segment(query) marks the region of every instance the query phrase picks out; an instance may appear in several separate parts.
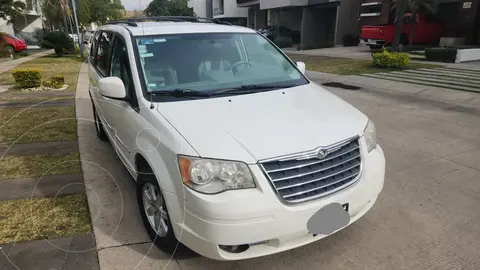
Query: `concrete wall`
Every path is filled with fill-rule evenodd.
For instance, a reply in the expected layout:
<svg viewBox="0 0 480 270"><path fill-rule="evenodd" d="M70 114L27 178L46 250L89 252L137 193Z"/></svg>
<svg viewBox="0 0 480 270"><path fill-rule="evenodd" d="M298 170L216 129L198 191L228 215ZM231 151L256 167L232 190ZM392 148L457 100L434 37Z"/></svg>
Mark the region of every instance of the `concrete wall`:
<svg viewBox="0 0 480 270"><path fill-rule="evenodd" d="M337 11L337 7L320 8L310 7L303 7L303 16L301 32L301 40L300 49L311 49L323 47L332 46L334 41L336 17Z"/></svg>
<svg viewBox="0 0 480 270"><path fill-rule="evenodd" d="M255 26L254 26L256 30L260 29L265 27L267 23L267 11L265 10L260 10L259 6L255 6L258 8L254 9L255 21Z"/></svg>
<svg viewBox="0 0 480 270"><path fill-rule="evenodd" d="M299 6L304 6L308 5L308 0L260 0L260 8L263 9L271 9L284 7Z"/></svg>
<svg viewBox="0 0 480 270"><path fill-rule="evenodd" d="M359 24L359 20L358 16L360 9L361 0L342 0L338 9L336 24L335 45L341 45L342 43L343 36L347 34L359 35L360 29Z"/></svg>
<svg viewBox="0 0 480 270"><path fill-rule="evenodd" d="M303 12L301 28L301 42L300 46L302 49L311 48L315 48L320 46L322 42L322 38L325 34L325 27L321 23L321 18L319 12L311 8L306 8L306 7L302 10Z"/></svg>
<svg viewBox="0 0 480 270"><path fill-rule="evenodd" d="M190 8L193 8L195 14L200 17L207 17L207 9L206 11L207 5L206 0L189 0L187 3Z"/></svg>
<svg viewBox="0 0 480 270"><path fill-rule="evenodd" d="M12 24L8 24L6 20L0 19L0 31L9 34L13 35L14 33L13 26Z"/></svg>
<svg viewBox="0 0 480 270"><path fill-rule="evenodd" d="M456 61L454 62L458 63L471 61L475 61L480 60L480 49L463 49L457 51Z"/></svg>
<svg viewBox="0 0 480 270"><path fill-rule="evenodd" d="M248 14L248 8L244 7L238 7L236 1L237 0L213 0L213 9L217 8L220 6L220 2L223 1L224 11L225 12L221 15L215 15L214 13L214 18L231 18L242 17L247 18Z"/></svg>

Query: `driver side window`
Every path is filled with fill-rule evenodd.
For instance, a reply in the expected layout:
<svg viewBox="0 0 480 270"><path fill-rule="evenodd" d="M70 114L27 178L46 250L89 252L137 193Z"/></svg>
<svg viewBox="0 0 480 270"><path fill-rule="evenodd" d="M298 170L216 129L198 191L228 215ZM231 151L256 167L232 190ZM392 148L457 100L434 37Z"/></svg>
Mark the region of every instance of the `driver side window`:
<svg viewBox="0 0 480 270"><path fill-rule="evenodd" d="M117 38L115 42L114 47L112 53L112 59L110 71L110 76L116 77L120 78L123 82L126 90L127 96L132 97L133 91L134 91L133 86L133 82L128 56L128 52L125 43L122 38Z"/></svg>

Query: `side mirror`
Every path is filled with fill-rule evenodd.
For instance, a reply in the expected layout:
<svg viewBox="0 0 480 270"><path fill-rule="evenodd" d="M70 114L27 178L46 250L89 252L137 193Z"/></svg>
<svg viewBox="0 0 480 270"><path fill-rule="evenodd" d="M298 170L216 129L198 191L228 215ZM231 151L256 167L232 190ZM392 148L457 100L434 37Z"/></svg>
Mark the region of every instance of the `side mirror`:
<svg viewBox="0 0 480 270"><path fill-rule="evenodd" d="M302 74L305 74L306 70L306 66L304 62L296 62L296 64L298 68Z"/></svg>
<svg viewBox="0 0 480 270"><path fill-rule="evenodd" d="M120 78L116 77L107 77L99 80L98 85L99 91L102 96L113 99L120 100L125 100L126 98L126 92L125 87L122 80Z"/></svg>

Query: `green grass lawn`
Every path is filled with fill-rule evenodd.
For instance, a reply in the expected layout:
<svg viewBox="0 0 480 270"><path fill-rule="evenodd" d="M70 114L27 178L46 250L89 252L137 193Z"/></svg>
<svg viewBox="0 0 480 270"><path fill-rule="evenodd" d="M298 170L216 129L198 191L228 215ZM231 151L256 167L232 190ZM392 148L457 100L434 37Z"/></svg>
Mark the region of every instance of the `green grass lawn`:
<svg viewBox="0 0 480 270"><path fill-rule="evenodd" d="M12 156L0 158L0 181L4 179L13 179L22 178L39 177L43 175L73 174L82 172L79 153L70 153L68 154L55 154L41 155L19 156Z"/></svg>
<svg viewBox="0 0 480 270"><path fill-rule="evenodd" d="M66 107L45 107L27 108L6 108L0 109L0 142L5 143L15 143L19 144L39 142L65 141L76 140L77 136L76 131L76 119L74 106Z"/></svg>
<svg viewBox="0 0 480 270"><path fill-rule="evenodd" d="M81 63L76 55L67 55L60 57L56 57L54 54L34 59L21 64L16 67L19 68L38 68L42 70L43 74L42 80L48 80L50 77L60 75L65 77L65 83L70 86L65 91L75 91L76 87L78 74L81 64ZM14 79L10 72L10 71L0 74L0 84L5 85L14 85L15 83ZM11 89L14 91L17 89Z"/></svg>
<svg viewBox="0 0 480 270"><path fill-rule="evenodd" d="M17 200L9 201L0 201L0 244L13 243L32 240L38 240L66 236L83 235L91 232L91 224L87 201L85 195L74 195L62 197ZM29 252L37 252L33 250Z"/></svg>
<svg viewBox="0 0 480 270"><path fill-rule="evenodd" d="M320 72L329 73L340 75L356 75L370 73L377 73L409 69L430 68L440 67L439 66L420 63L414 63L410 62L407 66L402 69L389 69L376 67L371 60L355 59L346 58L318 57L312 57L312 60L305 59L303 55L300 60L299 56L291 55L289 56L295 61L299 60L297 61L305 61L307 70Z"/></svg>

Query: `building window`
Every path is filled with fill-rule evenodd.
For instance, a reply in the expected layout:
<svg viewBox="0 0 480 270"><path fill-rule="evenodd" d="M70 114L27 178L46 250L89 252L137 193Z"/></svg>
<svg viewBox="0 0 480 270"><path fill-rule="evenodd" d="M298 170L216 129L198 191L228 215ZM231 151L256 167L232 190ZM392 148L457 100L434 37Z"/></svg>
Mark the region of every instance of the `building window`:
<svg viewBox="0 0 480 270"><path fill-rule="evenodd" d="M370 2L368 3L362 3L361 8L360 16L363 17L369 17L376 16L380 16L382 8L382 3L380 2Z"/></svg>
<svg viewBox="0 0 480 270"><path fill-rule="evenodd" d="M224 0L218 0L218 7L214 8L214 15L223 15L224 13Z"/></svg>
<svg viewBox="0 0 480 270"><path fill-rule="evenodd" d="M26 10L29 11L33 11L33 0L26 0Z"/></svg>

